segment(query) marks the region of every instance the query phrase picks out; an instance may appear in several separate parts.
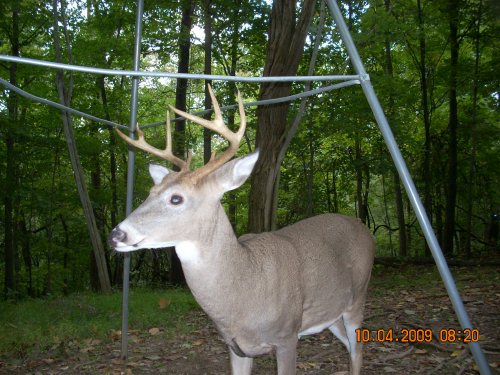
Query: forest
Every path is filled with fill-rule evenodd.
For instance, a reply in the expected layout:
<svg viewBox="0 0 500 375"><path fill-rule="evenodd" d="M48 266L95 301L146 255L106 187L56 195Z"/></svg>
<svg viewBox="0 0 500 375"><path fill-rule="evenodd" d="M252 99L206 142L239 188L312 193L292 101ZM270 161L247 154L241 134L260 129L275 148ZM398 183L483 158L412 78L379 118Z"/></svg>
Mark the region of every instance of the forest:
<svg viewBox="0 0 500 375"><path fill-rule="evenodd" d="M447 259L488 262L497 259L500 212L499 39L499 4L491 0L370 0L341 2L342 11ZM110 126L33 102L3 85L0 95L0 173L2 213L0 231L0 285L4 298L37 297L91 290L108 291L121 288L123 257L112 251L106 241L110 231L125 217L128 148ZM429 249L371 111L360 87L356 85L277 105L247 107L247 131L238 154L243 155L259 147L262 154L259 167L249 183L224 197L223 202L236 234L269 231L320 213L336 212L359 217L376 237L378 259L430 260ZM292 17L280 19L283 13L273 10L273 0L163 0L145 2L140 70L237 76L322 75L353 74L353 69L333 21L323 1L274 2L275 7L293 4ZM132 70L136 4L133 0L21 0L3 0L0 5L0 54L92 67L121 70ZM0 60L0 79L27 92L116 124L129 125L132 77L66 71ZM138 123L142 126L150 143L163 149L166 129L162 125L169 104L193 113L210 107L206 86L210 82L221 105L235 104L238 89L245 102L282 97L333 84L323 81L268 84L144 77L139 80ZM138 286L182 285L178 262L170 250L139 251L132 256L131 283ZM214 150L224 150L227 142L188 122L177 121L174 133L174 153L181 156L192 149L194 166L201 166ZM162 163L156 157L137 151L133 204L136 208L147 196L152 184L148 171L148 163ZM224 111L226 123L233 128L239 119L235 110Z"/></svg>

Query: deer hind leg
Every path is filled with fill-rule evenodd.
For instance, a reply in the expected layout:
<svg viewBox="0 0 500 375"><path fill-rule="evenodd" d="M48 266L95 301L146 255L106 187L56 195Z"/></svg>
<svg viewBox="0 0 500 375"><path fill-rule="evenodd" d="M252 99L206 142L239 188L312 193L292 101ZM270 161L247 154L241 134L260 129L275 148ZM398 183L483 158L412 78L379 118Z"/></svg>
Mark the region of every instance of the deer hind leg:
<svg viewBox="0 0 500 375"><path fill-rule="evenodd" d="M350 346L346 330L344 324L343 318L341 317L333 324L329 327L328 327L331 332L345 345L348 351L350 351Z"/></svg>
<svg viewBox="0 0 500 375"><path fill-rule="evenodd" d="M251 373L253 362L253 358L245 357L241 357L235 354L230 347L230 357L231 371L232 375L250 375Z"/></svg>
<svg viewBox="0 0 500 375"><path fill-rule="evenodd" d="M351 375L359 375L361 370L362 360L362 344L356 340L356 329L361 328L362 318L362 314L353 315L351 312L345 314L332 325L328 328L346 347L350 356L350 371Z"/></svg>

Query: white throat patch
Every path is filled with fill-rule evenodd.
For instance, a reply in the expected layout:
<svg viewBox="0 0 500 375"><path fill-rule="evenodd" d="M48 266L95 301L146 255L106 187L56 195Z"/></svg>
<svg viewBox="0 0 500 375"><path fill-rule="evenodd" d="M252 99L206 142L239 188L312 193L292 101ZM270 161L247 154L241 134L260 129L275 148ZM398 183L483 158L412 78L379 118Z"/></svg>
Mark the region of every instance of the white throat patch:
<svg viewBox="0 0 500 375"><path fill-rule="evenodd" d="M176 244L176 253L180 260L183 264L193 266L199 264L201 260L200 250L196 243L191 241L183 241Z"/></svg>

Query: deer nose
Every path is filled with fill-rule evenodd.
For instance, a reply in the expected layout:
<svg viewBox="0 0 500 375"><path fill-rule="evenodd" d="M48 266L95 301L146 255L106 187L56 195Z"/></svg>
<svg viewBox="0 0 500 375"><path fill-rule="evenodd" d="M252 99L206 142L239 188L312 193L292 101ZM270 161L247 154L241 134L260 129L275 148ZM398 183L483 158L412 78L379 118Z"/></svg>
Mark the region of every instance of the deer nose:
<svg viewBox="0 0 500 375"><path fill-rule="evenodd" d="M127 233L123 231L118 227L115 227L110 234L109 239L109 243L111 247L115 247L117 243L122 242L124 242L127 238Z"/></svg>

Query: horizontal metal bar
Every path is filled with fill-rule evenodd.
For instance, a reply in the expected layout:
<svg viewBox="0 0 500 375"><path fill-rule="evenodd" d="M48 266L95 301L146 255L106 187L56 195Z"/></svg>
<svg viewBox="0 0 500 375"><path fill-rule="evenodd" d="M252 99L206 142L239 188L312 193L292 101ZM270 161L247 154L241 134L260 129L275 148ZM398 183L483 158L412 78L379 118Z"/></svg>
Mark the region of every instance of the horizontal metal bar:
<svg viewBox="0 0 500 375"><path fill-rule="evenodd" d="M129 127L85 113L38 96L31 94L1 78L0 79L0 84L24 97L39 103L44 104L57 109L65 111L74 115L78 116L116 128L127 130ZM252 102L243 103L245 107L249 107L261 105L277 104L282 102L293 101L301 98L315 95L341 88L350 86L361 83L356 79L307 91L297 94L284 97L270 99ZM164 121L161 121L142 126L141 127L142 129L164 125ZM237 108L237 104L222 106L220 110L225 110ZM199 116L210 113L214 110L208 109L206 110L193 113ZM173 122L182 120L178 117L172 120Z"/></svg>
<svg viewBox="0 0 500 375"><path fill-rule="evenodd" d="M128 129L128 127L123 125L88 114L49 100L29 93L12 84L4 79L0 78L0 84L22 96L34 101L72 114L78 116L113 127L117 127L123 129Z"/></svg>
<svg viewBox="0 0 500 375"><path fill-rule="evenodd" d="M251 107L255 106L275 104L284 102L293 101L302 98L316 95L322 93L358 84L360 84L360 80L352 80L344 82L319 88L307 91L297 94L284 97L270 99L252 102L247 102L243 103L244 107ZM145 125L141 125L141 129L159 126L165 124L165 121L157 122ZM191 114L198 116L202 116L213 112L213 109L205 109L207 110L197 111ZM226 110L238 108L238 104L231 104L233 105L222 106L221 110ZM181 117L177 117L171 121L178 121L182 119Z"/></svg>
<svg viewBox="0 0 500 375"><path fill-rule="evenodd" d="M8 61L57 69L115 76L146 77L163 77L176 79L181 78L191 79L228 81L241 82L278 82L311 81L320 81L351 80L360 79L359 75L338 75L316 76L284 76L262 77L245 77L217 75L196 74L161 72L156 72L108 69L74 65L51 62L36 59L24 58L0 54L0 61Z"/></svg>

